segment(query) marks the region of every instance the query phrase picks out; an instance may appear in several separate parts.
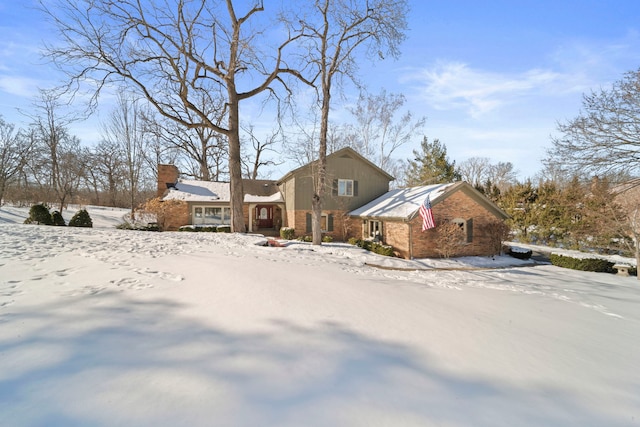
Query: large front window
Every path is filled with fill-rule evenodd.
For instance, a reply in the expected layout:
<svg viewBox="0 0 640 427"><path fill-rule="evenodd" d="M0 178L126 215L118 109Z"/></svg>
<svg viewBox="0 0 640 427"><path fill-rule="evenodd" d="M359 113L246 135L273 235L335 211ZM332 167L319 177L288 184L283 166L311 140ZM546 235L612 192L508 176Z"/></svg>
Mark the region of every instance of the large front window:
<svg viewBox="0 0 640 427"><path fill-rule="evenodd" d="M340 179L338 181L338 195L341 196L353 196L354 194L354 181L352 180Z"/></svg>
<svg viewBox="0 0 640 427"><path fill-rule="evenodd" d="M194 220L194 224L230 224L230 208L226 207L206 207L196 206L194 208L194 212L193 216Z"/></svg>

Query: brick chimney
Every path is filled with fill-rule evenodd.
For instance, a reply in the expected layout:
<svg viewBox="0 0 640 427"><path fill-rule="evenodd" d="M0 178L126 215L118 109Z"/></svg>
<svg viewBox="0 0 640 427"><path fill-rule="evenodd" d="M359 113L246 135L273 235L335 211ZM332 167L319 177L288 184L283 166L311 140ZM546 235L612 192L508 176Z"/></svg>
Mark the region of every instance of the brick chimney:
<svg viewBox="0 0 640 427"><path fill-rule="evenodd" d="M157 197L161 197L166 193L167 189L173 186L177 183L180 174L178 169L175 165L167 164L159 164L158 167L157 190Z"/></svg>

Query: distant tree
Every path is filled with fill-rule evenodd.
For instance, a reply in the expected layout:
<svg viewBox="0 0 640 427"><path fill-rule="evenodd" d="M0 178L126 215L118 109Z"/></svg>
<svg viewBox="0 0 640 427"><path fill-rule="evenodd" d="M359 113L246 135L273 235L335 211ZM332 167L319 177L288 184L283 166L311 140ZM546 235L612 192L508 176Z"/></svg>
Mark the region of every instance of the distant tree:
<svg viewBox="0 0 640 427"><path fill-rule="evenodd" d="M458 164L456 169L462 180L466 181L477 188L488 193L495 192L496 188L500 192L517 182L517 174L511 162L504 162L492 163L490 159L485 157L472 157Z"/></svg>
<svg viewBox="0 0 640 427"><path fill-rule="evenodd" d="M15 125L5 122L0 115L0 205L2 204L7 186L17 179L22 171L28 160L32 149L32 141L27 134L15 130Z"/></svg>
<svg viewBox="0 0 640 427"><path fill-rule="evenodd" d="M58 203L61 213L70 198L74 195L78 188L85 171L87 160L85 156L86 152L81 149L80 141L77 137L70 134L69 125L76 119L75 115L61 113L64 105L59 93L49 90L41 90L34 104L34 109L30 116L33 120L32 129L35 140L35 148L38 158L29 164L32 176L36 180L50 193L47 198Z"/></svg>
<svg viewBox="0 0 640 427"><path fill-rule="evenodd" d="M486 157L471 157L458 164L457 171L461 178L463 180L476 187L482 186L489 178L491 163L490 159Z"/></svg>
<svg viewBox="0 0 640 427"><path fill-rule="evenodd" d="M123 153L118 144L113 144L104 140L90 150L90 163L85 174L86 183L92 190L94 194L94 199L96 204L106 203L109 206L120 206L119 198L121 193L125 191L123 179L126 175ZM106 193L106 200L102 200L102 193Z"/></svg>
<svg viewBox="0 0 640 427"><path fill-rule="evenodd" d="M144 158L143 154L146 150L146 137L141 121L139 102L130 95L120 92L117 97L116 107L112 110L108 121L103 124L102 137L106 143L116 147L120 154L122 177L127 184L128 202L132 217L135 215L135 209L138 203L138 195L141 185L144 163Z"/></svg>
<svg viewBox="0 0 640 427"><path fill-rule="evenodd" d="M407 99L401 94L388 93L383 88L378 95L370 94L361 89L356 105L348 109L355 119L355 124L347 125L347 131L352 148L384 170L389 171L393 165L392 156L398 148L408 143L423 126L426 120L424 117L414 120L413 115L410 111L400 112Z"/></svg>
<svg viewBox="0 0 640 427"><path fill-rule="evenodd" d="M447 156L446 146L436 139L431 143L425 135L421 143L421 151L413 150L414 159L409 159L406 175L406 184L408 187L452 182L460 179L460 176L455 167L455 161L450 161Z"/></svg>

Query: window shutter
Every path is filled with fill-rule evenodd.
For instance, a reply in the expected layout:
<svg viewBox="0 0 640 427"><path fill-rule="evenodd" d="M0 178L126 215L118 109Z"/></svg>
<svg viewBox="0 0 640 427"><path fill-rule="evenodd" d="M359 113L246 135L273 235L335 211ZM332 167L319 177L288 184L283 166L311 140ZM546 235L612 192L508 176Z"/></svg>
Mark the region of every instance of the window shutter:
<svg viewBox="0 0 640 427"><path fill-rule="evenodd" d="M353 197L358 196L358 181L353 180Z"/></svg>
<svg viewBox="0 0 640 427"><path fill-rule="evenodd" d="M338 196L338 179L334 179L332 183L332 195L334 196Z"/></svg>
<svg viewBox="0 0 640 427"><path fill-rule="evenodd" d="M467 243L471 243L473 239L473 221L472 219L468 219L466 222L466 241Z"/></svg>
<svg viewBox="0 0 640 427"><path fill-rule="evenodd" d="M306 231L307 233L312 232L312 217L311 213L307 213L306 216Z"/></svg>
<svg viewBox="0 0 640 427"><path fill-rule="evenodd" d="M333 228L333 216L334 218L333 214L329 214L327 220L327 231L330 232L334 231Z"/></svg>

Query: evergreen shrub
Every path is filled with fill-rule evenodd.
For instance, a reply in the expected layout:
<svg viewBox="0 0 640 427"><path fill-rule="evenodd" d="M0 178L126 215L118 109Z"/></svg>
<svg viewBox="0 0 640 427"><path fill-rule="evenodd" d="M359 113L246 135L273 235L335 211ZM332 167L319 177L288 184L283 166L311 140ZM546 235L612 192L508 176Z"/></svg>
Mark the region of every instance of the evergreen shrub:
<svg viewBox="0 0 640 427"><path fill-rule="evenodd" d="M66 223L61 213L60 212L56 210L51 214L53 226L66 226Z"/></svg>
<svg viewBox="0 0 640 427"><path fill-rule="evenodd" d="M180 232L218 232L218 226L202 226L186 225L178 228L179 233Z"/></svg>
<svg viewBox="0 0 640 427"><path fill-rule="evenodd" d="M551 253L550 260L553 265L566 268L583 271L600 272L607 272L612 273L615 271L613 268L614 263L603 259L593 258L577 258Z"/></svg>
<svg viewBox="0 0 640 427"><path fill-rule="evenodd" d="M92 221L89 214L86 209L82 209L76 213L69 222L68 226L75 227L89 227L89 228L93 226Z"/></svg>
<svg viewBox="0 0 640 427"><path fill-rule="evenodd" d="M388 245L386 245L368 240L351 238L347 241L349 243L380 255L387 256L394 256L393 247Z"/></svg>
<svg viewBox="0 0 640 427"><path fill-rule="evenodd" d="M280 230L280 236L282 239L289 240L293 240L295 236L295 229L290 227L282 227Z"/></svg>
<svg viewBox="0 0 640 427"><path fill-rule="evenodd" d="M26 224L32 224L53 225L53 220L51 214L48 207L43 204L36 204L31 207L29 213L29 217L23 222Z"/></svg>

